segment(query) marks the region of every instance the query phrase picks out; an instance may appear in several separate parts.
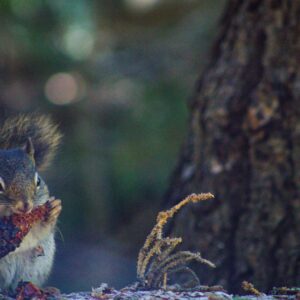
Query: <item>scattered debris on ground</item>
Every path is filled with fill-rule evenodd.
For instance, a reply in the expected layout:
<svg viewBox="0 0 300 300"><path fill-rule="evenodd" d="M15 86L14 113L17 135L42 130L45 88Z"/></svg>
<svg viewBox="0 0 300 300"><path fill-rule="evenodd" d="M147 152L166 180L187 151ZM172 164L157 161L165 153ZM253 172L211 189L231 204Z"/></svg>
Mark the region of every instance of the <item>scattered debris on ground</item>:
<svg viewBox="0 0 300 300"><path fill-rule="evenodd" d="M0 299L11 300L11 299L22 300L33 300L31 299L40 300L49 300L62 299L62 296L59 289L52 287L40 288L35 285L31 282L25 281L20 281L15 291L12 291L0 293Z"/></svg>
<svg viewBox="0 0 300 300"><path fill-rule="evenodd" d="M300 300L300 287L294 287L290 288L286 287L282 287L278 288L274 287L271 292L272 295L279 298L289 296L295 296L297 300ZM284 299L286 299L285 297Z"/></svg>
<svg viewBox="0 0 300 300"><path fill-rule="evenodd" d="M105 300L158 300L162 299L167 300L167 299L178 300L196 300L194 299L203 300L277 300L281 299L290 300L299 300L300 298L297 294L288 294L298 289L288 289L287 294L269 295L262 294L259 296L250 295L236 296L229 294L220 286L214 286L210 287L206 286L201 286L191 289L181 289L177 285L171 286L167 289L143 290L137 289L138 284L118 290L111 288L106 284L102 284L99 288L95 289L91 292L73 293L68 295L64 295L59 299L70 300L98 300L96 299Z"/></svg>
<svg viewBox="0 0 300 300"><path fill-rule="evenodd" d="M179 289L175 286L170 288L166 290L162 289L148 290L142 290L138 288L138 284L118 290L113 289L104 284L105 285L101 284L100 288L94 289L90 294L86 293L72 294L64 296L64 299L85 300L100 299L107 300L111 299L118 300L138 300L171 299L177 300L182 299L182 300L193 299L200 299L221 300L232 299L232 296L226 293L222 288L217 286L211 288L204 286L202 290L200 286L198 289L191 289L187 290Z"/></svg>
<svg viewBox="0 0 300 300"><path fill-rule="evenodd" d="M32 299L41 300L117 300L158 300L162 299L167 300L169 299L174 300L225 300L300 300L300 288L273 288L272 293L269 295L261 294L260 296L250 295L237 296L228 293L220 286L198 286L197 288L189 289L181 289L178 285L170 286L166 289L147 289L142 290L138 287L138 283L120 290L117 290L108 286L107 284L103 283L98 288L94 288L91 292L80 292L67 294L49 293L45 290L36 290L36 288L29 285L23 290L23 298L13 297L4 296L0 294L0 299L10 300L17 299L28 300Z"/></svg>
<svg viewBox="0 0 300 300"><path fill-rule="evenodd" d="M264 294L260 292L254 287L255 286L251 283L246 281L243 281L242 284L242 289L246 292L248 292L253 295L257 296L261 296Z"/></svg>

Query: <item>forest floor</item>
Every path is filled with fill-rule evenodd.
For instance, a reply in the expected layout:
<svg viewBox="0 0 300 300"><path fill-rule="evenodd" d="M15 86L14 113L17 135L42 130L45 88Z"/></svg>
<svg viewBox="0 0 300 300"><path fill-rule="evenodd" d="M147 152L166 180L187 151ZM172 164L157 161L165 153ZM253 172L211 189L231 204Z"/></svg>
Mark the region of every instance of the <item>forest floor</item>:
<svg viewBox="0 0 300 300"><path fill-rule="evenodd" d="M179 289L175 286L172 286L165 289L145 290L136 289L136 285L134 285L118 290L111 288L106 284L102 284L99 288L94 289L90 292L73 293L66 295L62 295L62 299L82 300L103 299L110 300L108 299L117 300L157 300L161 299L184 300L194 299L205 300L203 299L212 300L253 300L257 299L262 300L280 299L291 300L300 300L300 289L296 288L290 289L273 289L272 295L266 295L262 293L258 295L246 295L240 296L229 294L219 286L210 287L204 286L199 286L198 288L188 289ZM281 293L285 291L285 295Z"/></svg>
<svg viewBox="0 0 300 300"><path fill-rule="evenodd" d="M119 290L110 287L104 283L91 291L87 292L80 292L65 294L60 294L59 290L54 288L45 289L39 289L30 283L24 283L15 295L9 297L5 295L0 294L0 299L11 300L15 299L20 300L26 300L30 299L43 300L95 300L99 299L106 300L157 300L161 299L184 300L194 299L205 300L203 299L212 300L276 300L282 299L287 300L300 300L300 288L285 288L273 289L270 295L259 293L256 295L244 295L240 296L227 293L221 286L214 286L210 287L206 286L201 286L191 289L187 289L179 288L178 285L168 286L163 289L157 289L145 290L137 288L137 284L132 285Z"/></svg>
<svg viewBox="0 0 300 300"><path fill-rule="evenodd" d="M259 296L249 295L238 296L229 294L225 292L218 291L214 292L205 292L198 290L175 291L169 290L165 290L161 289L144 291L140 290L139 291L128 288L125 288L120 290L110 289L105 290L97 294L97 289L91 292L73 293L67 295L63 295L61 299L84 300L100 299L113 300L157 300L161 299L184 300L194 299L205 300L203 299L212 300L253 300L257 299L262 300L280 299L293 300L300 300L300 295L267 295L263 294Z"/></svg>

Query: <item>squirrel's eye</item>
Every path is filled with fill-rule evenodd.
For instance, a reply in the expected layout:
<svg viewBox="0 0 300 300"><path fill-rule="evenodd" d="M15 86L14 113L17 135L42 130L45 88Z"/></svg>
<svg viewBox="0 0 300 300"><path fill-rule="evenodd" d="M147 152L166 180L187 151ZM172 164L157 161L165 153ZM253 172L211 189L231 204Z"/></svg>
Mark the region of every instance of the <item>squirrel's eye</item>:
<svg viewBox="0 0 300 300"><path fill-rule="evenodd" d="M5 184L2 178L0 176L0 194L4 193L5 189Z"/></svg>
<svg viewBox="0 0 300 300"><path fill-rule="evenodd" d="M35 182L37 187L39 187L41 182L40 178L38 174L39 173L35 173Z"/></svg>
<svg viewBox="0 0 300 300"><path fill-rule="evenodd" d="M39 187L41 182L40 177L38 177L37 182L37 187Z"/></svg>

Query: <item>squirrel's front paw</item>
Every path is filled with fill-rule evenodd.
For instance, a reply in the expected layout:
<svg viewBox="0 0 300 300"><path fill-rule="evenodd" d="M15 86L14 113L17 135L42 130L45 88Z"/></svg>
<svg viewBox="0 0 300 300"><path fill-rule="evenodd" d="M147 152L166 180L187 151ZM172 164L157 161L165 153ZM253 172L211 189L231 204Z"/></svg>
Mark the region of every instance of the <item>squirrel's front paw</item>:
<svg viewBox="0 0 300 300"><path fill-rule="evenodd" d="M47 222L45 223L55 223L57 219L61 212L62 208L61 201L60 199L55 199L53 196L48 203L49 207L49 213L45 221Z"/></svg>

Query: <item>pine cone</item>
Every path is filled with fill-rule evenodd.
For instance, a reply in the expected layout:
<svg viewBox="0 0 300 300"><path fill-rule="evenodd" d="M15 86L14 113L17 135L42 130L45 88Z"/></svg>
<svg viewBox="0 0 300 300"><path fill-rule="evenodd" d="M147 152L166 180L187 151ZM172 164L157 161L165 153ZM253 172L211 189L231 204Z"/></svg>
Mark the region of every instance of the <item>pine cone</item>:
<svg viewBox="0 0 300 300"><path fill-rule="evenodd" d="M0 258L4 257L4 256L13 251L18 247L19 247L23 239L29 232L33 225L40 221L46 220L49 214L50 210L50 203L48 200L46 203L35 208L31 212L22 214L14 214L10 216L1 218L0 221Z"/></svg>

